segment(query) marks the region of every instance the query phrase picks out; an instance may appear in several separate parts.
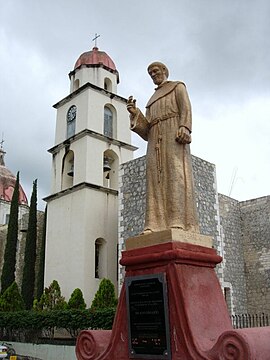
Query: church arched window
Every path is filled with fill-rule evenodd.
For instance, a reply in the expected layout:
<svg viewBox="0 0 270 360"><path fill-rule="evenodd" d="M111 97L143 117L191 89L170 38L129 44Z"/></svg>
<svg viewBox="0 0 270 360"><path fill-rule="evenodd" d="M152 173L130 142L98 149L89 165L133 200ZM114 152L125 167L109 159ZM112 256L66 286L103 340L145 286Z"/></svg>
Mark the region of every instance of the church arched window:
<svg viewBox="0 0 270 360"><path fill-rule="evenodd" d="M69 109L67 113L67 118L66 116L67 124L67 139L75 134L76 120L77 109L75 105L72 105Z"/></svg>
<svg viewBox="0 0 270 360"><path fill-rule="evenodd" d="M103 278L107 276L106 271L106 265L107 261L106 252L106 242L104 239L100 238L99 238L95 240L95 278Z"/></svg>
<svg viewBox="0 0 270 360"><path fill-rule="evenodd" d="M104 109L104 135L112 138L113 136L113 113L111 109L107 106L105 106Z"/></svg>

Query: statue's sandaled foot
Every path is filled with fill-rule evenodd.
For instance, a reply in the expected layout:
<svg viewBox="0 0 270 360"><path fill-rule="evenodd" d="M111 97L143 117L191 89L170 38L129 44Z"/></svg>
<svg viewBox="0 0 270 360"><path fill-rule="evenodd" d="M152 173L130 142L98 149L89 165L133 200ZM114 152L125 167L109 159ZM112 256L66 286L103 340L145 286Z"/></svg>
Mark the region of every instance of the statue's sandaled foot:
<svg viewBox="0 0 270 360"><path fill-rule="evenodd" d="M172 226L169 228L174 229L185 230L183 227L179 226Z"/></svg>
<svg viewBox="0 0 270 360"><path fill-rule="evenodd" d="M143 235L149 234L153 232L151 229L144 229L144 231L140 234Z"/></svg>

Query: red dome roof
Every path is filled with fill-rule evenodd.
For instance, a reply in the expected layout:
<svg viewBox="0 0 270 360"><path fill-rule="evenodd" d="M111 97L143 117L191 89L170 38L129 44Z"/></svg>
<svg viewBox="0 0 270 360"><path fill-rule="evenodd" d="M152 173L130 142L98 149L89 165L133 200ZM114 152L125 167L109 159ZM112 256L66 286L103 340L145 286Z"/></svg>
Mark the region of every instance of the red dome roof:
<svg viewBox="0 0 270 360"><path fill-rule="evenodd" d="M106 67L111 70L116 71L116 67L112 59L108 56L106 52L102 51L101 51L96 47L95 47L90 51L82 53L76 62L74 68L74 70L81 66L82 65L94 65L92 66L102 65Z"/></svg>
<svg viewBox="0 0 270 360"><path fill-rule="evenodd" d="M3 158L5 153L1 148L0 151L0 200L4 200L10 202L11 202L13 194L16 181L16 177L5 167L4 159ZM22 204L27 204L28 202L27 198L21 186L20 185L19 192L19 203Z"/></svg>

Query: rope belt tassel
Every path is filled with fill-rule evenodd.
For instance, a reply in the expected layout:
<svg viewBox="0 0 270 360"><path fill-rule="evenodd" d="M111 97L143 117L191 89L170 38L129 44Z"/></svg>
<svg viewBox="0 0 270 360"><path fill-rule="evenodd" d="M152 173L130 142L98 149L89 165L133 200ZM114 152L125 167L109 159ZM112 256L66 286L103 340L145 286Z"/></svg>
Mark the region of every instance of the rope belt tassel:
<svg viewBox="0 0 270 360"><path fill-rule="evenodd" d="M158 183L160 183L161 179L162 166L161 153L161 146L162 136L160 126L160 122L158 122L158 135L157 142L155 146L156 156L157 169L158 179Z"/></svg>
<svg viewBox="0 0 270 360"><path fill-rule="evenodd" d="M157 125L158 127L158 134L157 141L155 146L156 158L157 167L158 175L158 183L160 183L161 179L162 165L161 152L161 148L162 136L160 124L161 122L172 118L179 118L179 114L175 113L170 113L168 114L163 116L152 119L150 124L149 125L150 130L153 126Z"/></svg>

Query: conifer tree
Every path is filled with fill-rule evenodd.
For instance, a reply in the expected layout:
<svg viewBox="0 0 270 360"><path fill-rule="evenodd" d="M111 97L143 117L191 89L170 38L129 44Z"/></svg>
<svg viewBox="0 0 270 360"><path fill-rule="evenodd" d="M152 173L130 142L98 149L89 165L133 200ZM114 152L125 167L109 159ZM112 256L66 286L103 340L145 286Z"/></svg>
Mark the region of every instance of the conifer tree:
<svg viewBox="0 0 270 360"><path fill-rule="evenodd" d="M35 284L35 273L36 251L37 229L37 180L34 180L33 185L32 195L31 196L29 213L28 228L26 238L23 273L22 286L22 296L25 303L26 309L31 309L33 305Z"/></svg>
<svg viewBox="0 0 270 360"><path fill-rule="evenodd" d="M84 300L82 291L78 288L76 288L72 293L67 305L67 308L70 309L78 309L82 310L86 309L86 304Z"/></svg>
<svg viewBox="0 0 270 360"><path fill-rule="evenodd" d="M91 305L91 310L95 310L100 309L115 307L117 304L117 299L115 295L115 291L113 283L108 279L103 278L101 282Z"/></svg>
<svg viewBox="0 0 270 360"><path fill-rule="evenodd" d="M10 213L8 225L7 237L4 257L4 261L1 279L1 293L3 293L15 280L16 256L17 245L18 237L18 216L19 194L19 172L17 172L17 176L13 194L10 207Z"/></svg>
<svg viewBox="0 0 270 360"><path fill-rule="evenodd" d="M21 295L18 288L17 283L14 281L4 292L1 296L0 299L0 311L8 312L11 311L17 311L24 310L25 306Z"/></svg>
<svg viewBox="0 0 270 360"><path fill-rule="evenodd" d="M42 239L40 253L40 260L38 269L37 280L37 290L36 297L39 302L44 290L44 279L45 259L45 252L46 236L46 232L47 212L47 205L45 209L43 228L42 237Z"/></svg>
<svg viewBox="0 0 270 360"><path fill-rule="evenodd" d="M48 288L46 286L39 302L36 301L35 305L35 309L38 310L44 310L48 311L53 310L61 310L66 309L67 305L65 298L61 295L61 291L60 286L57 280L53 280L53 281Z"/></svg>

